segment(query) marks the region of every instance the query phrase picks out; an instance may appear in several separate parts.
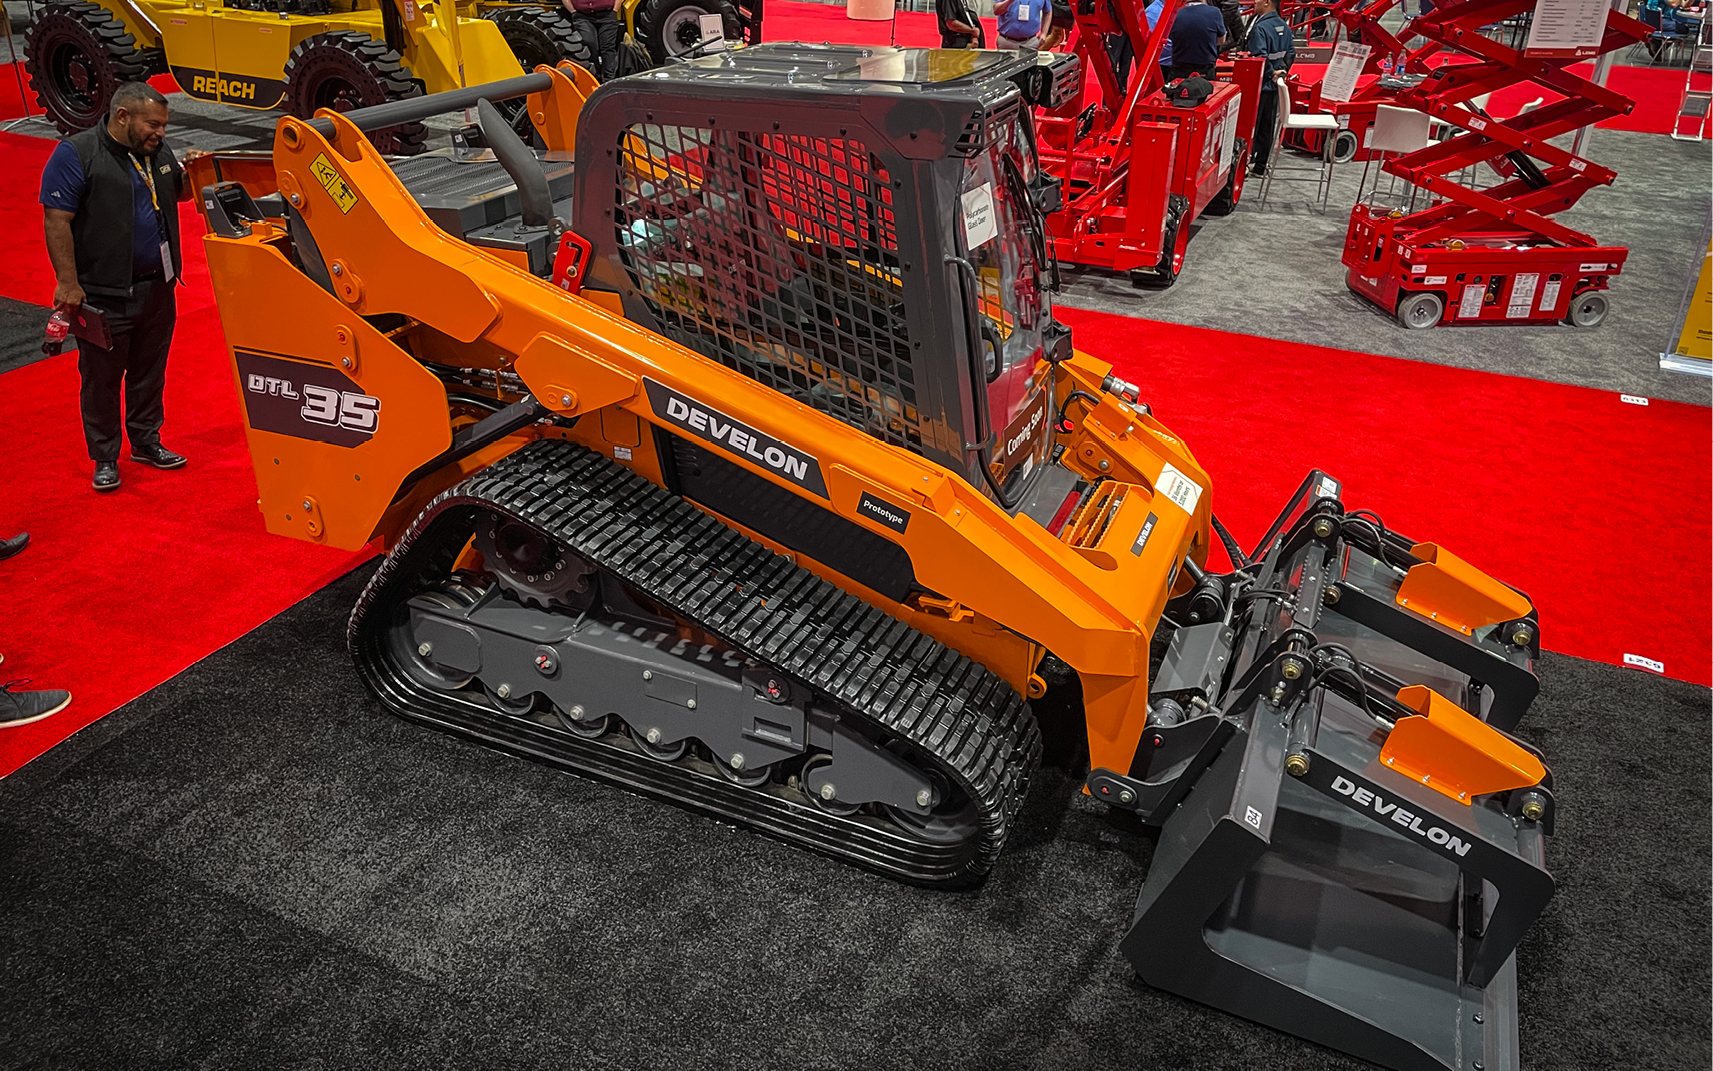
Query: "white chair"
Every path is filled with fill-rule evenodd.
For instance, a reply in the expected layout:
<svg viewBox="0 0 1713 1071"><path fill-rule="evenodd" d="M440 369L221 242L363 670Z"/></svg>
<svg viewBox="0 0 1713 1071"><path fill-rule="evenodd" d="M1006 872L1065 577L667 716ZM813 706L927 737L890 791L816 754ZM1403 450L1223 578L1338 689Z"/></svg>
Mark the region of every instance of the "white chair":
<svg viewBox="0 0 1713 1071"><path fill-rule="evenodd" d="M1273 145L1262 180L1261 207L1265 206L1276 172L1300 173L1301 177L1284 178L1279 181L1314 181L1318 184L1316 202L1324 211L1329 197L1334 156L1334 144L1340 128L1337 120L1333 115L1321 112L1307 113L1293 111L1289 93L1283 73L1274 73L1277 106ZM1315 167L1279 167L1284 151L1284 134L1292 130L1308 132L1314 131L1322 134L1322 147Z"/></svg>

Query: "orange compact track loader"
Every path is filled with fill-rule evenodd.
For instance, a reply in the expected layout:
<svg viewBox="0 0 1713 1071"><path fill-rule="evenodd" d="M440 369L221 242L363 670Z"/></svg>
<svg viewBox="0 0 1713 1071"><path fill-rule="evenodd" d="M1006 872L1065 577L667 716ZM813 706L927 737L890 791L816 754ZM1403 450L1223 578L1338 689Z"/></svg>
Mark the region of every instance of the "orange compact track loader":
<svg viewBox="0 0 1713 1071"><path fill-rule="evenodd" d="M1431 543L1415 543L1344 503L1339 481L1314 471L1248 554L1212 520L1210 475L1110 366L1077 351L1053 311L1054 269L1042 222L1059 204L1058 183L1038 169L1032 113L1079 80L1067 55L772 44L595 86L574 64L458 91L279 122L272 153L220 153L192 163L209 229L206 247L269 529L343 549L378 541L388 550L348 623L357 670L384 705L417 722L658 797L922 886L970 886L990 871L1041 759L1088 764L1086 792L1159 828L1159 845L1122 948L1146 981L1394 1068L1517 1068L1515 948L1554 888L1542 862L1554 799L1540 755L1508 734L1535 698L1538 627L1530 600ZM489 142L388 163L364 134L473 106ZM529 150L494 105L521 97L546 151ZM1223 574L1207 567L1216 536L1237 565Z"/></svg>

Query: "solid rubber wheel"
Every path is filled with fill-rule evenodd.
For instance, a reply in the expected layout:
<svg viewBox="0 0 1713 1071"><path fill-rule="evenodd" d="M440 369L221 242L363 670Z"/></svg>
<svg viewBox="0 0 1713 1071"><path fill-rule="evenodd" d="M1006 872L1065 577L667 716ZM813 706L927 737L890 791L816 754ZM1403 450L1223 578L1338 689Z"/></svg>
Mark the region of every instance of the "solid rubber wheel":
<svg viewBox="0 0 1713 1071"><path fill-rule="evenodd" d="M432 646L426 654L412 630L408 607L402 604L389 632L388 641L400 666L416 681L436 691L455 692L467 687L473 680L472 675L444 667L434 660ZM456 581L450 581L437 589L423 594L420 598L453 612L461 612L474 604L480 592Z"/></svg>
<svg viewBox="0 0 1713 1071"><path fill-rule="evenodd" d="M106 117L113 94L122 83L145 80L158 64L155 54L138 49L134 38L110 12L95 3L51 3L40 10L33 24L25 31L24 65L39 105L62 134L70 135L92 127Z"/></svg>
<svg viewBox="0 0 1713 1071"><path fill-rule="evenodd" d="M856 814L860 809L859 805L843 803L836 798L829 800L823 799L818 793L811 790L809 782L809 773L815 769L831 764L832 760L831 756L826 754L818 754L806 761L799 774L799 786L805 797L818 808L830 814L846 817Z"/></svg>
<svg viewBox="0 0 1713 1071"><path fill-rule="evenodd" d="M530 693L521 697L514 695L502 699L492 688L484 684L484 691L490 704L503 713L517 717L523 717L534 713L537 707L538 697L536 693Z"/></svg>
<svg viewBox="0 0 1713 1071"><path fill-rule="evenodd" d="M1572 326L1585 328L1598 326L1605 318L1609 309L1609 302L1605 294L1599 291L1587 291L1573 297L1566 320Z"/></svg>
<svg viewBox="0 0 1713 1071"><path fill-rule="evenodd" d="M615 719L610 713L597 716L586 716L575 721L569 713L554 704L551 711L566 729L575 735L588 739L594 739L604 735L612 728Z"/></svg>
<svg viewBox="0 0 1713 1071"><path fill-rule="evenodd" d="M286 88L284 110L306 121L322 108L342 112L421 95L423 85L414 79L396 51L360 32L344 31L312 35L294 48L283 69ZM410 155L423 151L426 130L419 121L370 132L366 135L376 150L386 155Z"/></svg>
<svg viewBox="0 0 1713 1071"><path fill-rule="evenodd" d="M733 769L728 760L717 755L712 755L710 760L722 776L727 780L740 785L753 788L766 784L772 777L772 766L765 765L755 768Z"/></svg>
<svg viewBox="0 0 1713 1071"><path fill-rule="evenodd" d="M1359 142L1355 133L1349 130L1339 130L1333 137L1332 160L1335 164L1347 163L1354 159L1359 147Z"/></svg>
<svg viewBox="0 0 1713 1071"><path fill-rule="evenodd" d="M647 729L631 726L631 738L638 750L648 757L663 762L675 762L685 754L689 746L689 739L684 739L668 744L651 744L646 737Z"/></svg>
<svg viewBox="0 0 1713 1071"><path fill-rule="evenodd" d="M1242 170L1248 166L1248 146L1244 138L1235 138L1232 156L1231 167L1227 182L1203 210L1203 215L1216 218L1230 215L1235 210L1237 202L1236 187Z"/></svg>
<svg viewBox="0 0 1713 1071"><path fill-rule="evenodd" d="M727 0L645 0L635 15L636 36L658 65L689 53L701 42L700 19L702 15L717 14L722 16L726 41L742 40L742 24L736 7Z"/></svg>
<svg viewBox="0 0 1713 1071"><path fill-rule="evenodd" d="M1400 300L1397 308L1396 317L1401 325L1410 329L1426 329L1437 325L1443 316L1444 308L1443 298L1436 292L1423 291L1405 294Z"/></svg>
<svg viewBox="0 0 1713 1071"><path fill-rule="evenodd" d="M563 60L572 60L593 73L595 59L570 18L561 11L542 8L519 7L499 9L483 16L495 23L525 72L531 73L539 66L555 67Z"/></svg>

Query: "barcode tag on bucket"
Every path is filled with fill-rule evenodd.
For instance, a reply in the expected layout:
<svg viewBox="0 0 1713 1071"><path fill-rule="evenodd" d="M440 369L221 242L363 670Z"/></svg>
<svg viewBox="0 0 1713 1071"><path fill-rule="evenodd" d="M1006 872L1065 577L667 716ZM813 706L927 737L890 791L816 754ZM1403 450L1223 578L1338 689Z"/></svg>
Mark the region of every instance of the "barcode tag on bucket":
<svg viewBox="0 0 1713 1071"><path fill-rule="evenodd" d="M1170 500L1188 513L1194 513L1203 488L1168 463L1163 466L1162 472L1156 484L1156 492Z"/></svg>

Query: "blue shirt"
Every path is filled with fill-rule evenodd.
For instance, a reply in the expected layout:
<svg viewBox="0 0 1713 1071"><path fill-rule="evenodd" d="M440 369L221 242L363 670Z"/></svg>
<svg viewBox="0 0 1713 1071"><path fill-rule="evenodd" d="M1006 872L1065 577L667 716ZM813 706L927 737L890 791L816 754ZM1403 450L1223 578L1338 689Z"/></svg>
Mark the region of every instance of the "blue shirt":
<svg viewBox="0 0 1713 1071"><path fill-rule="evenodd" d="M1027 40L1040 35L1043 17L1049 6L1049 0L1014 0L1009 8L998 17L998 30L1001 35L1015 41Z"/></svg>
<svg viewBox="0 0 1713 1071"><path fill-rule="evenodd" d="M1145 18L1148 29L1152 32L1160 18L1163 10L1164 0L1153 0L1145 9ZM1171 40L1169 35L1163 44L1159 64L1163 66L1169 66L1172 62L1173 53Z"/></svg>
<svg viewBox="0 0 1713 1071"><path fill-rule="evenodd" d="M1179 10L1170 32L1175 64L1211 68L1216 62L1218 54L1218 40L1225 32L1224 18L1219 10L1205 3L1187 4Z"/></svg>
<svg viewBox="0 0 1713 1071"><path fill-rule="evenodd" d="M57 145L44 168L39 199L43 206L75 213L80 207L87 189L87 180L76 151L68 142L62 141ZM150 191L140 171L133 164L131 171L135 210L133 233L133 273L144 275L162 271L160 250L164 235Z"/></svg>

